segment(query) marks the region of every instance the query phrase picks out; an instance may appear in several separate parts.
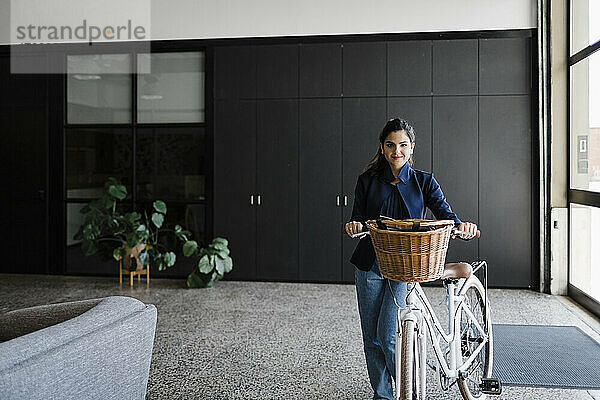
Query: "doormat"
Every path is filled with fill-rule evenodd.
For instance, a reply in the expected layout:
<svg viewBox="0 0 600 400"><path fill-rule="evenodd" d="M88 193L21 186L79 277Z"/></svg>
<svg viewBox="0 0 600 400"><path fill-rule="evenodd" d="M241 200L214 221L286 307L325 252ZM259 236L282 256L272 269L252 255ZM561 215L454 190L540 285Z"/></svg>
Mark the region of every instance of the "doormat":
<svg viewBox="0 0 600 400"><path fill-rule="evenodd" d="M590 337L577 327L570 326L511 325L493 324L493 377L499 378L505 385L587 389L600 389L600 344Z"/></svg>

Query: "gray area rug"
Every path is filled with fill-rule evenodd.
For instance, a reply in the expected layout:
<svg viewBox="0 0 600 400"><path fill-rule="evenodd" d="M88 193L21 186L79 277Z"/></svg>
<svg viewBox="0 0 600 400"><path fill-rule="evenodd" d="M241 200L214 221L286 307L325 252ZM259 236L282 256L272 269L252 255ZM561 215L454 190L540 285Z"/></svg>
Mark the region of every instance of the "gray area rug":
<svg viewBox="0 0 600 400"><path fill-rule="evenodd" d="M576 326L509 325L495 324L493 328L494 340L494 355L493 376L498 378L507 385L557 387L561 388L600 389L600 345Z"/></svg>

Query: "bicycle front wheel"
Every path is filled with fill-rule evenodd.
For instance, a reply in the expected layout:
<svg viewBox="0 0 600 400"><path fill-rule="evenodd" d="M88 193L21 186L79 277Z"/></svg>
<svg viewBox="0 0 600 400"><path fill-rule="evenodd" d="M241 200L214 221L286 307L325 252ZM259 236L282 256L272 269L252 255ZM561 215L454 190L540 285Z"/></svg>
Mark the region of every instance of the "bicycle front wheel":
<svg viewBox="0 0 600 400"><path fill-rule="evenodd" d="M419 349L417 338L416 325L414 321L407 320L403 322L402 331L400 378L399 387L400 393L399 400L413 400L419 398L418 394L419 390Z"/></svg>
<svg viewBox="0 0 600 400"><path fill-rule="evenodd" d="M489 378L492 372L493 356L493 344L492 329L489 305L484 303L484 288L478 278L472 276L460 292L464 297L464 302L460 312L460 342L462 358L464 363L477 349L481 343L485 343L463 376L458 381L459 390L465 400L485 400L486 394L481 391L480 385L483 378Z"/></svg>

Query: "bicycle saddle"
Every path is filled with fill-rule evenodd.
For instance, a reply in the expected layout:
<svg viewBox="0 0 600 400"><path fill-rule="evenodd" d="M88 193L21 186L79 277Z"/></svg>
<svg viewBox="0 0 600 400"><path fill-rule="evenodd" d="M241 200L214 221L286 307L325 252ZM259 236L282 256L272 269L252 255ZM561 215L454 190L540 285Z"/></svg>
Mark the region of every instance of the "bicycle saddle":
<svg viewBox="0 0 600 400"><path fill-rule="evenodd" d="M448 263L444 265L444 271L442 276L440 279L465 278L471 277L472 269L471 265L465 262L460 262L458 263Z"/></svg>

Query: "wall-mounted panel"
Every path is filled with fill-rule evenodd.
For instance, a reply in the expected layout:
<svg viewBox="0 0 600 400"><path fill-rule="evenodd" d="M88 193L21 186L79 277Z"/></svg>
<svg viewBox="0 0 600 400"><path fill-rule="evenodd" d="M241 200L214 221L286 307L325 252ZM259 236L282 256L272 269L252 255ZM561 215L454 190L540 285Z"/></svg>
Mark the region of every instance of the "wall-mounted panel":
<svg viewBox="0 0 600 400"><path fill-rule="evenodd" d="M300 247L300 280L319 281L341 281L340 257L342 238L340 223L342 215L342 195L340 188L342 177L342 157L341 153L342 131L342 99L305 99L300 101L300 179L299 183L300 203L300 223L299 227Z"/></svg>
<svg viewBox="0 0 600 400"><path fill-rule="evenodd" d="M520 96L484 96L479 99L479 129L480 133L479 148L479 186L480 226L483 233L479 240L481 257L487 260L490 267L488 271L490 281L496 285L518 287L528 286L531 282L531 244L532 236L531 203L532 199L531 178L532 171L531 156L532 137L531 132L530 97L526 95Z"/></svg>
<svg viewBox="0 0 600 400"><path fill-rule="evenodd" d="M433 167L434 175L441 187L452 209L462 221L478 223L478 99L475 95L461 97L442 97L433 99ZM474 240L467 242L456 240L450 244L447 258L448 262L459 261L472 261L478 259L478 242Z"/></svg>
<svg viewBox="0 0 600 400"><path fill-rule="evenodd" d="M344 203L343 223L348 222L351 217L354 200L354 193L358 176L362 173L365 166L377 152L379 135L386 122L386 98L343 98L343 150L342 154L343 166L343 192L347 199ZM349 261L357 243L356 239L343 235L343 245L342 262L343 266L342 277L344 282L354 282L354 267ZM342 232L342 226L338 229Z"/></svg>
<svg viewBox="0 0 600 400"><path fill-rule="evenodd" d="M365 43L344 43L343 54L343 93L345 97L366 96L386 96L386 42L367 42Z"/></svg>
<svg viewBox="0 0 600 400"><path fill-rule="evenodd" d="M433 92L437 95L469 95L478 93L478 43L477 39L462 39L460 40L437 40L433 42Z"/></svg>
<svg viewBox="0 0 600 400"><path fill-rule="evenodd" d="M342 51L341 44L337 43L328 43L324 44L300 44L300 97L337 97L341 96L342 90Z"/></svg>
<svg viewBox="0 0 600 400"><path fill-rule="evenodd" d="M256 47L249 46L228 46L216 47L214 52L215 72L215 84L214 91L216 99L233 98L250 99L256 97L256 86L257 82L256 75Z"/></svg>
<svg viewBox="0 0 600 400"><path fill-rule="evenodd" d="M215 104L214 167L214 234L228 239L234 266L233 270L227 275L227 279L257 279L256 268L256 208L251 202L250 196L256 194L256 101L219 100Z"/></svg>
<svg viewBox="0 0 600 400"><path fill-rule="evenodd" d="M289 45L267 45L257 46L257 98L294 98L298 97L298 45L293 44Z"/></svg>
<svg viewBox="0 0 600 400"><path fill-rule="evenodd" d="M429 96L432 92L432 41L398 41L396 42L388 42L387 59L387 96Z"/></svg>
<svg viewBox="0 0 600 400"><path fill-rule="evenodd" d="M531 42L530 38L496 38L492 39L479 39L479 94L530 94L531 86Z"/></svg>
<svg viewBox="0 0 600 400"><path fill-rule="evenodd" d="M274 280L298 280L298 250L299 252L298 225L298 100L263 100L258 102L257 125L257 193L261 196L260 203L257 207L257 271L259 279ZM244 174L243 170L237 172Z"/></svg>

